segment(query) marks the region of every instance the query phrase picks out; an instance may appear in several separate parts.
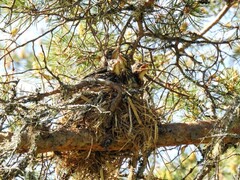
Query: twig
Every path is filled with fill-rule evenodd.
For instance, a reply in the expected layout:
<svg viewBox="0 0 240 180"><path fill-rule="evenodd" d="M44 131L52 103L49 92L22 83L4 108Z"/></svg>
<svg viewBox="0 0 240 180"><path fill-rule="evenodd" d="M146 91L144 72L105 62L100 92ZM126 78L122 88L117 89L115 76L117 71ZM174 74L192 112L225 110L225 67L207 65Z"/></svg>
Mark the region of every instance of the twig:
<svg viewBox="0 0 240 180"><path fill-rule="evenodd" d="M149 76L147 75L143 76L147 78L147 80L148 80L156 84L160 85L160 86L165 88L166 89L167 89L172 92L185 97L189 98L189 96L180 92L174 90L169 87L164 85L164 84L160 82L155 80Z"/></svg>
<svg viewBox="0 0 240 180"><path fill-rule="evenodd" d="M230 3L225 5L223 8L212 22L207 26L198 33L198 35L202 36L203 35L207 32L216 24L220 21L220 20L227 12L235 2L234 1Z"/></svg>
<svg viewBox="0 0 240 180"><path fill-rule="evenodd" d="M209 25L204 28L198 33L195 33L198 35L191 40L194 41L195 41L201 37L211 29L214 25L218 23L223 16L227 13L230 8L234 3L234 2L227 4L226 4L216 17L213 21L208 24ZM185 49L191 45L191 43L187 43L183 45L181 45L183 46L179 48L179 51L183 51L181 50Z"/></svg>
<svg viewBox="0 0 240 180"><path fill-rule="evenodd" d="M6 53L1 56L0 59L0 60L7 56L8 55L13 52L17 49L21 47L23 47L31 42L33 42L37 40L51 32L58 28L60 26L65 24L67 22L62 22L64 23L59 24L51 29L42 34L37 37L26 42L21 44L10 50ZM6 50L8 48L7 46Z"/></svg>
<svg viewBox="0 0 240 180"><path fill-rule="evenodd" d="M129 122L130 120L129 126L128 135L130 135L132 131L132 125L133 127L132 118L132 113L130 104L128 104L129 114Z"/></svg>
<svg viewBox="0 0 240 180"><path fill-rule="evenodd" d="M140 125L143 125L139 116L137 112L137 110L132 101L130 98L131 97L128 97L128 101L135 116L137 120Z"/></svg>

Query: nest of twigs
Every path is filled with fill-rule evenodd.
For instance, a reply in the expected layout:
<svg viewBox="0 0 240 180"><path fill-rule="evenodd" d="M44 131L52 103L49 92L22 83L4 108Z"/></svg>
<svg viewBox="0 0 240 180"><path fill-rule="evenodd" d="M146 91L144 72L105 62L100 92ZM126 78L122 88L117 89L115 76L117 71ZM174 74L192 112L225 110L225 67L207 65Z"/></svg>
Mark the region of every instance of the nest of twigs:
<svg viewBox="0 0 240 180"><path fill-rule="evenodd" d="M61 153L57 158L61 160L60 167L65 167L62 169L69 169L68 173L64 172L65 176L70 173L71 175L75 173L80 178L99 178L107 176L113 178L119 173L118 171L122 164L124 159L140 153L141 155L151 149L155 143L158 137L158 127L157 114L148 105L143 97L143 91L138 89L129 89L129 87L120 83L117 83L101 79L91 79L82 81L75 92L64 104L65 110L62 112L64 117L59 128L63 128L78 132L85 129L94 133L97 140L106 151L100 152L91 152L73 151ZM110 152L108 149L112 142L121 142L125 144L130 144L134 147L132 151L126 152L116 151L118 152Z"/></svg>

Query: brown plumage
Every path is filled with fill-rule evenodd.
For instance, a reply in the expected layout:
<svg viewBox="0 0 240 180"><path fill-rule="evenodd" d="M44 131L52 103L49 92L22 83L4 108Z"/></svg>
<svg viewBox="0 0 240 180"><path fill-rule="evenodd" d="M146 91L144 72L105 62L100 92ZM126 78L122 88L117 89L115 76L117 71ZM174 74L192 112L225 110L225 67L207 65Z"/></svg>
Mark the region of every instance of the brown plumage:
<svg viewBox="0 0 240 180"><path fill-rule="evenodd" d="M103 58L103 67L88 75L83 78L85 79L90 77L106 79L115 82L122 82L121 77L122 79L122 75L125 70L126 66L126 59L121 56L116 49L107 49L109 50L105 51L105 54Z"/></svg>
<svg viewBox="0 0 240 180"><path fill-rule="evenodd" d="M148 64L144 63L136 63L130 67L127 66L127 61L120 52L119 48L114 48L116 49L109 49L105 51L104 60L105 61L104 66L93 73L90 74L84 77L85 78L91 77L104 79L109 80L116 83L121 83L131 88L137 88L142 86L144 82L143 80L144 76L147 72L148 68Z"/></svg>

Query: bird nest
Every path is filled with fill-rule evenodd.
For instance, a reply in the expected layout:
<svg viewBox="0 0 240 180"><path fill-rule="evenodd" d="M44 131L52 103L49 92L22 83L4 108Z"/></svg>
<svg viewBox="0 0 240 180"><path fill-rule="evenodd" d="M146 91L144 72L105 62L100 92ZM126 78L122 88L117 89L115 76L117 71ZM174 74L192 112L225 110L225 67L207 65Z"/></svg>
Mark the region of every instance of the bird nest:
<svg viewBox="0 0 240 180"><path fill-rule="evenodd" d="M74 168L74 174L78 173L77 177L92 178L96 178L96 173L98 178L102 177L100 172L104 173L104 178L107 171L112 173L111 177L115 176L116 172L112 170L109 170L109 164L116 170L120 168L123 162L123 159L138 154L142 154L152 148L158 137L158 127L159 123L157 114L147 103L143 96L143 91L138 89L129 89L129 87L123 84L102 79L88 78L87 80L83 80L78 86L74 94L65 101L65 110L62 112L65 118L61 119L61 124L60 128L68 129L72 131L79 132L86 129L92 132L96 138L96 141L106 150L101 152L96 152L90 150L91 153L83 151L74 151L64 152L58 155L58 161L60 158L60 167L67 167L71 173ZM128 151L118 151L112 152L108 151L108 147L114 142L129 145L134 148Z"/></svg>

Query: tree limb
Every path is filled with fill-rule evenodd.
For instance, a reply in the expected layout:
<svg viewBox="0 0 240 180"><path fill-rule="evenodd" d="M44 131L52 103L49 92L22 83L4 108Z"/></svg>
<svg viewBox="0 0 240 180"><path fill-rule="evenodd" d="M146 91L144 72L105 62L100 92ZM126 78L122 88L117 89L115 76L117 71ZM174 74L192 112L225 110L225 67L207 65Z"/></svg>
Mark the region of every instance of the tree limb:
<svg viewBox="0 0 240 180"><path fill-rule="evenodd" d="M33 140L29 137L30 133L28 132L23 132L20 137L18 135L18 142L16 142L16 138L13 134L9 133L0 133L0 144L3 144L0 149L0 150L4 148L9 147L14 144L18 144L16 149L18 153L28 152L31 147L31 143L34 143L36 145L36 153L41 153L55 151L84 150L87 151L105 151L105 148L100 145L100 143L97 143L93 133L87 130L82 130L78 133L68 130L59 130L52 132L42 132L37 134L34 142L31 141ZM159 137L157 142L156 147L169 146L175 146L185 144L202 144L210 142L212 138L217 136L210 134L215 127L216 121L198 121L200 122L188 123L180 123L164 124L159 127ZM232 128L229 132L228 131L229 135L222 134L225 143L235 143L239 141L240 133L240 126ZM127 138L125 142L120 143L114 142L109 146L108 151L122 151L131 150L132 146L132 142L127 144ZM218 136L222 136L219 133Z"/></svg>

